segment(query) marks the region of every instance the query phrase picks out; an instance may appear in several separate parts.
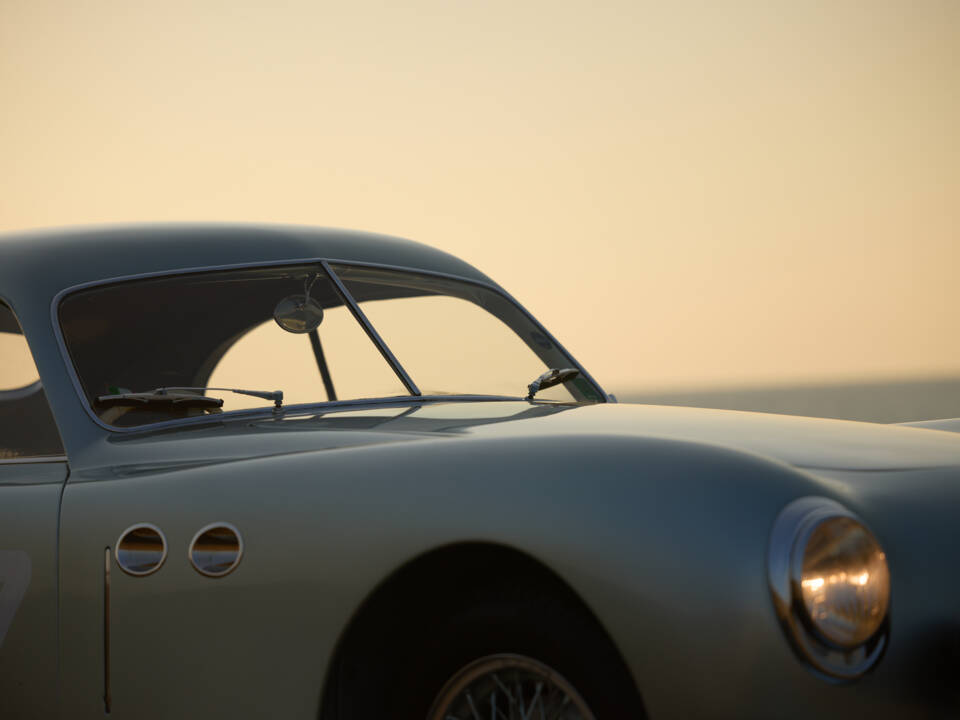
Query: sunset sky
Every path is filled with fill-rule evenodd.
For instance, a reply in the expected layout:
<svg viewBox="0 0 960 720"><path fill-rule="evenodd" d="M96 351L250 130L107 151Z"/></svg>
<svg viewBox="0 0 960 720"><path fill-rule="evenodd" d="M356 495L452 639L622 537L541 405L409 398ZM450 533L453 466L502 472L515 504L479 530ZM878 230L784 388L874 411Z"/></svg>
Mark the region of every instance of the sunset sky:
<svg viewBox="0 0 960 720"><path fill-rule="evenodd" d="M942 0L623 2L182 2L0 0L0 231L87 223L182 220L270 221L363 229L409 237L457 254L498 280L548 326L609 390L960 375L960 2Z"/></svg>

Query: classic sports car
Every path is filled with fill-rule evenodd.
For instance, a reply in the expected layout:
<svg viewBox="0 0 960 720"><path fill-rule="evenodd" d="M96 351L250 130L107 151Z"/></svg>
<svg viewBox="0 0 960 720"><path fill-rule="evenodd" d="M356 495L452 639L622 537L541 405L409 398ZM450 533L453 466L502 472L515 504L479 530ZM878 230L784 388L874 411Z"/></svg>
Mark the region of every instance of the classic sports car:
<svg viewBox="0 0 960 720"><path fill-rule="evenodd" d="M960 421L905 427L722 411L617 404L538 322L493 281L463 261L417 243L380 236L294 227L183 225L23 233L0 242L0 718L89 718L253 717L428 720L957 717L960 680L960 536Z"/></svg>

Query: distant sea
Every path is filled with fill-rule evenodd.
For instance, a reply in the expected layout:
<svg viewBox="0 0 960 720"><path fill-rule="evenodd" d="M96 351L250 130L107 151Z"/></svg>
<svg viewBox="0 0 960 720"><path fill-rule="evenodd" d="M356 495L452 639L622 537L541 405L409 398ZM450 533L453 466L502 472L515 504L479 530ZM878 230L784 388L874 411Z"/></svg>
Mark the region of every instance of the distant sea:
<svg viewBox="0 0 960 720"><path fill-rule="evenodd" d="M620 402L727 409L887 423L960 417L960 377L925 380L898 380L883 382L838 383L774 386L746 386L737 388L674 390L670 391L612 390Z"/></svg>

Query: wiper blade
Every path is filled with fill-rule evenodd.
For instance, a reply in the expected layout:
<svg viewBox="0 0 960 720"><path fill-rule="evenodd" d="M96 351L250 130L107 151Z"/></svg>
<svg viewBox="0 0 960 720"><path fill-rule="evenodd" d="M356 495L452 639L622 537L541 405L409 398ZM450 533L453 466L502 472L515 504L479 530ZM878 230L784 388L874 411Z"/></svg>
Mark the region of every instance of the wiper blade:
<svg viewBox="0 0 960 720"><path fill-rule="evenodd" d="M134 407L140 405L163 405L180 407L219 408L223 406L224 399L195 394L197 390L203 392L209 390L247 395L273 401L275 411L281 410L283 399L283 391L260 391L229 388L201 387L162 387L146 392L121 392L114 394L98 396L96 400L97 404L104 407Z"/></svg>
<svg viewBox="0 0 960 720"><path fill-rule="evenodd" d="M580 371L574 368L552 368L542 374L528 386L528 391L527 400L532 400L537 392L539 391L573 379L579 375Z"/></svg>

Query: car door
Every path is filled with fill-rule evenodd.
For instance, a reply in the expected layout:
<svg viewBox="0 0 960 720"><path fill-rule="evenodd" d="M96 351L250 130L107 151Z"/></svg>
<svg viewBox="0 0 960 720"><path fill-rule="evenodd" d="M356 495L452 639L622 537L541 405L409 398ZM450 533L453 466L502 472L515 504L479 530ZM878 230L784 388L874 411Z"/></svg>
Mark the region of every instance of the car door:
<svg viewBox="0 0 960 720"><path fill-rule="evenodd" d="M54 713L57 672L57 522L60 494L67 475L66 457L32 356L11 308L0 299L0 718L48 718Z"/></svg>
<svg viewBox="0 0 960 720"><path fill-rule="evenodd" d="M61 528L62 552L63 717L102 717L108 710L111 718L315 717L326 659L349 612L325 584L330 580L312 566L298 569L297 557L309 554L310 541L332 547L323 541L322 521L305 508L303 486L317 479L280 473L275 457L213 464L185 469L79 471L72 474L63 495ZM166 547L160 549L155 540L161 533Z"/></svg>

